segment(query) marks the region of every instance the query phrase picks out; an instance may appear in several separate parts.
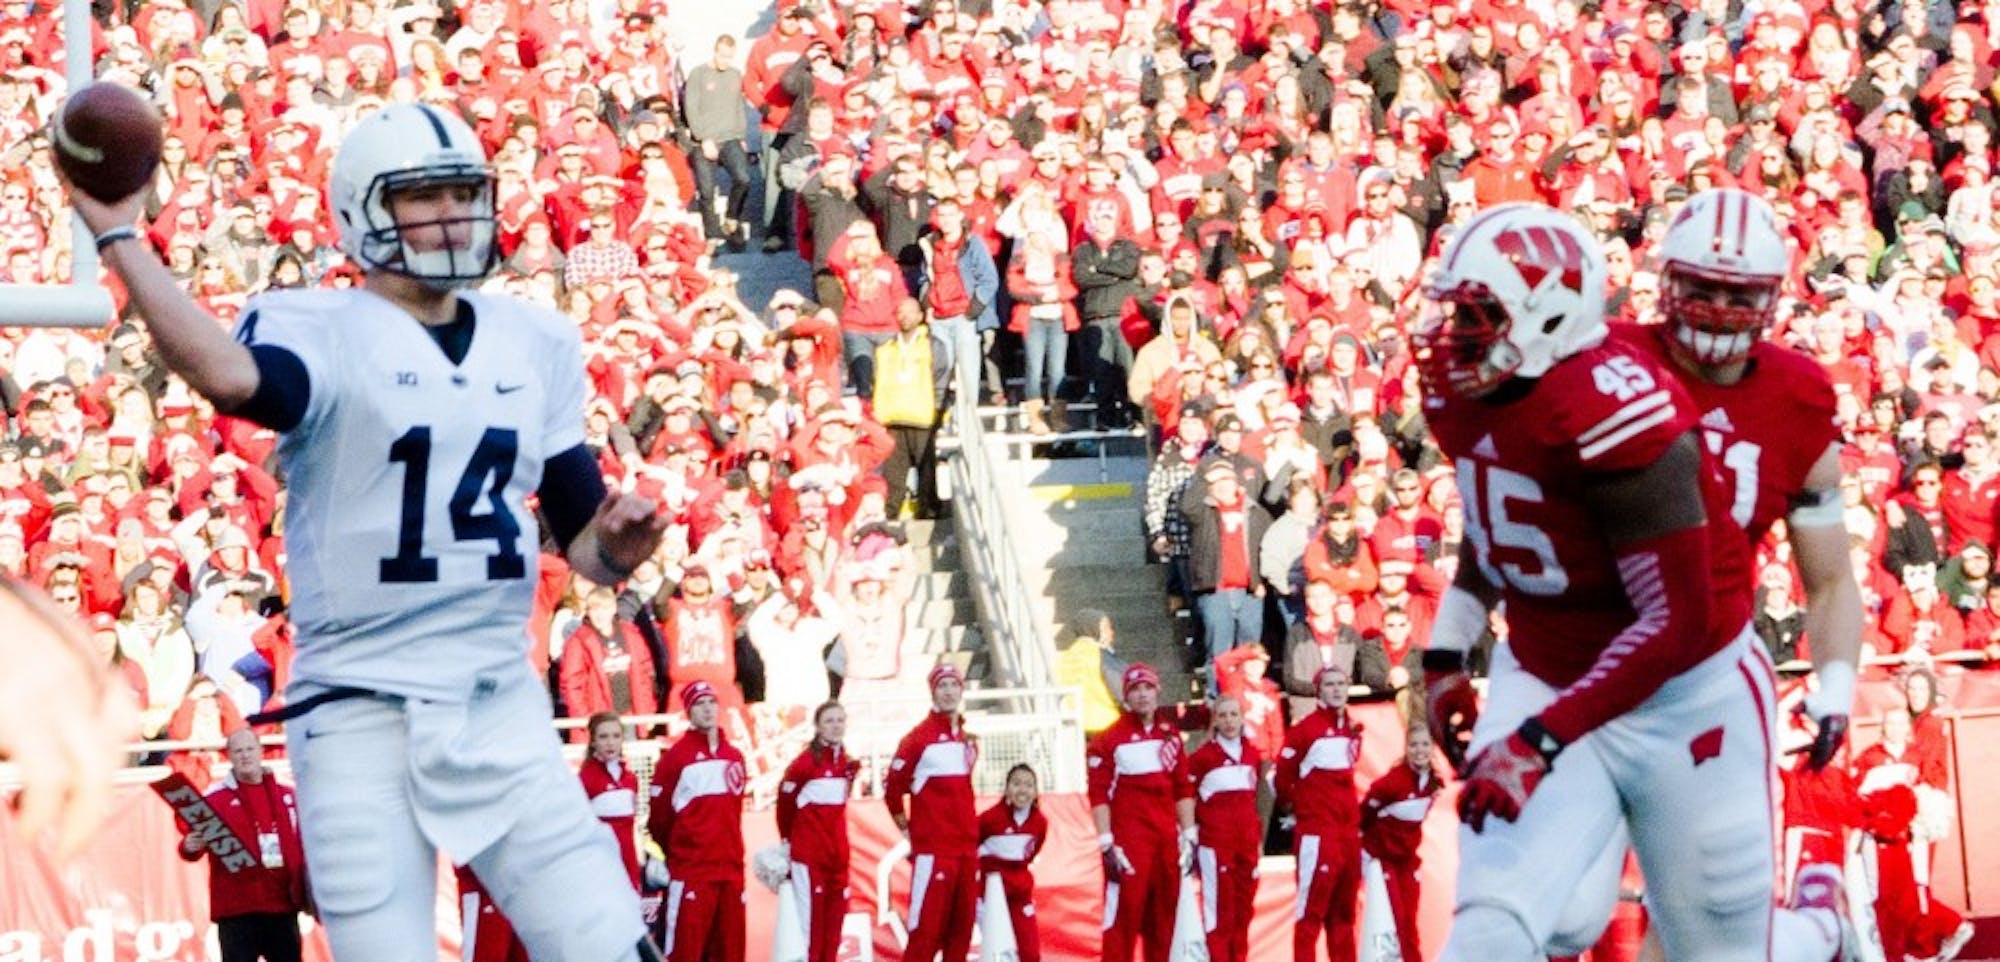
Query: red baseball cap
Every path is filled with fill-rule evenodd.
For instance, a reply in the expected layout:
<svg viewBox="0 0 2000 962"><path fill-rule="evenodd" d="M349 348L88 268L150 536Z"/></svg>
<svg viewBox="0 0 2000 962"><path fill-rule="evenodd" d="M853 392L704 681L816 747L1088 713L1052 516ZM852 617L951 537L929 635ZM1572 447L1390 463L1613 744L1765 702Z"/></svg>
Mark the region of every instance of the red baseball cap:
<svg viewBox="0 0 2000 962"><path fill-rule="evenodd" d="M1128 695L1133 687L1140 685L1150 685L1156 689L1160 688L1160 676L1154 668L1144 662L1137 662L1127 668L1123 675L1121 689L1121 694Z"/></svg>

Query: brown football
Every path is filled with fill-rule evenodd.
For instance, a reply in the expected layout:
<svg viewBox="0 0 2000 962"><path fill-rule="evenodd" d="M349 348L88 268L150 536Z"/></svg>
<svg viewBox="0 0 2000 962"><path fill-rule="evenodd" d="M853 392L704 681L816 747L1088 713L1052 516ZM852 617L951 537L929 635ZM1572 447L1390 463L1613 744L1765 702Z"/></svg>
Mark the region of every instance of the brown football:
<svg viewBox="0 0 2000 962"><path fill-rule="evenodd" d="M150 181L159 162L163 140L163 121L160 113L136 91L113 82L94 82L67 99L50 131L58 165L75 188L105 203L125 199Z"/></svg>

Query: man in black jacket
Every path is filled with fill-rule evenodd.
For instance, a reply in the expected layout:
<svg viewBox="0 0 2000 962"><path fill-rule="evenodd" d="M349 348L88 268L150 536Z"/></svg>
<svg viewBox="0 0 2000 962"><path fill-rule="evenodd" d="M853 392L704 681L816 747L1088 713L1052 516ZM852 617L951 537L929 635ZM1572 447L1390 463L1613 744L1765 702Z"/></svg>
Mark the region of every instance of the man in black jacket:
<svg viewBox="0 0 2000 962"><path fill-rule="evenodd" d="M1191 485L1180 507L1188 526L1190 579L1207 644L1208 664L1232 648L1261 640L1263 625L1263 584L1256 571L1256 560L1272 517L1242 484L1237 466L1225 457L1216 457L1204 463L1199 475L1202 485ZM1212 671L1209 684L1211 698L1217 693Z"/></svg>
<svg viewBox="0 0 2000 962"><path fill-rule="evenodd" d="M913 291L923 288L924 255L918 242L931 219L933 203L923 175L920 152L913 147L905 147L903 154L863 183L862 196L881 237L884 252L896 260L904 276L906 288Z"/></svg>
<svg viewBox="0 0 2000 962"><path fill-rule="evenodd" d="M845 293L837 277L827 264L827 258L836 240L855 223L865 220L865 215L857 201L858 193L854 179L855 159L850 153L835 152L824 158L820 168L809 177L800 189L800 199L809 214L813 245L812 267L815 280L815 295L820 304L837 312L844 307Z"/></svg>
<svg viewBox="0 0 2000 962"><path fill-rule="evenodd" d="M1134 411L1125 397L1125 387L1134 353L1120 330L1125 301L1139 291L1138 272L1141 251L1133 240L1118 236L1116 210L1093 210L1086 219L1086 238L1071 254L1072 279L1079 291L1078 305L1082 326L1078 333L1078 351L1088 368L1088 377L1096 407L1096 421L1099 428L1120 428L1132 423Z"/></svg>

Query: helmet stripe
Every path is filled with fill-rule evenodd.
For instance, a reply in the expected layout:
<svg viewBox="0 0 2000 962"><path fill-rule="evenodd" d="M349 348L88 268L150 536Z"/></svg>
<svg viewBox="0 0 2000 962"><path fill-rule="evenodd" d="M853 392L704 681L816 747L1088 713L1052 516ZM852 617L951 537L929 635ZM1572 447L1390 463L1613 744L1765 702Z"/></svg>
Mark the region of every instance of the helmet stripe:
<svg viewBox="0 0 2000 962"><path fill-rule="evenodd" d="M452 145L448 131L442 120L430 105L424 104L417 104L418 109L433 129L441 148L450 149Z"/></svg>

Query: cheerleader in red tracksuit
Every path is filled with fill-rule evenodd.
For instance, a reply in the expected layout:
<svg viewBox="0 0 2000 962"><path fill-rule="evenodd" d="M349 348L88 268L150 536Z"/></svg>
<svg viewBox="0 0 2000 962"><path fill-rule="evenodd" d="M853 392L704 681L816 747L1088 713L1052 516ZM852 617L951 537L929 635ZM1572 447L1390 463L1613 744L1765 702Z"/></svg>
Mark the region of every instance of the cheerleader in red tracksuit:
<svg viewBox="0 0 2000 962"><path fill-rule="evenodd" d="M1188 776L1195 798L1194 844L1203 897L1203 921L1210 960L1214 962L1248 962L1248 929L1252 919L1264 829L1257 810L1257 791L1266 769L1264 756L1245 729L1245 712L1238 696L1226 696L1212 703L1213 735L1189 757Z"/></svg>
<svg viewBox="0 0 2000 962"><path fill-rule="evenodd" d="M794 897L799 903L799 918L806 923L807 962L831 962L836 958L849 899L848 880L850 853L845 806L859 764L843 750L846 710L834 701L821 704L814 713L815 739L788 766L781 781L776 812L778 831L788 848Z"/></svg>
<svg viewBox="0 0 2000 962"><path fill-rule="evenodd" d="M1408 730L1406 763L1389 770L1371 784L1363 800L1360 818L1362 848L1380 863L1403 959L1421 959L1416 918L1421 889L1418 875L1423 825L1442 783L1432 766L1433 742L1425 725L1414 725Z"/></svg>
<svg viewBox="0 0 2000 962"><path fill-rule="evenodd" d="M985 896L988 874L998 874L1013 929L1019 962L1040 962L1038 924L1033 903L1034 879L1029 866L1046 842L1048 824L1038 807L1038 780L1033 768L1019 763L1008 772L1003 799L979 817L979 892Z"/></svg>
<svg viewBox="0 0 2000 962"><path fill-rule="evenodd" d="M622 754L625 735L623 723L614 712L600 712L591 716L587 724L590 752L579 768L579 776L593 811L613 833L618 842L622 861L635 890L640 889L641 871L636 839L637 781L633 770L624 763Z"/></svg>

